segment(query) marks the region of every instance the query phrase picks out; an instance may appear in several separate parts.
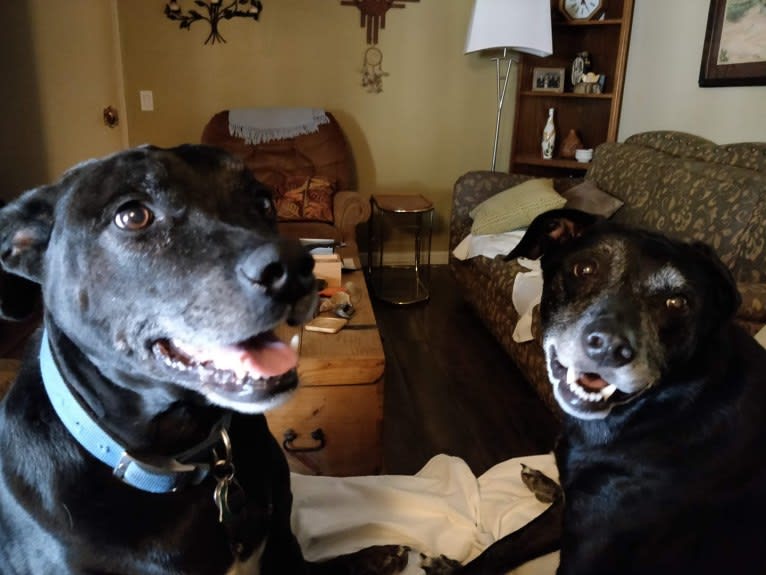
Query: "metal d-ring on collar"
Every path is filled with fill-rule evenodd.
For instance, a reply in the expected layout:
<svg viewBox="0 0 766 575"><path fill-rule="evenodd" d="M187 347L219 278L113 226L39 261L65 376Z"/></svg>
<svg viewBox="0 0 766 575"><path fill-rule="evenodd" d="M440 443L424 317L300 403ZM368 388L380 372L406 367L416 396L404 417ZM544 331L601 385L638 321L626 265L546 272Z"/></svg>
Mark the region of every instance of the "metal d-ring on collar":
<svg viewBox="0 0 766 575"><path fill-rule="evenodd" d="M139 460L131 455L96 422L66 384L54 360L48 338L48 333L45 329L42 335L39 361L45 389L56 413L71 435L93 456L113 469L114 476L124 483L147 492L158 493L172 492L186 486L200 484L211 471L210 458L203 458L204 463L190 463L204 453L213 454L213 469L221 462L230 464L231 474L220 475L214 471L219 487L224 481L227 488L236 483L231 458L231 444L226 430L230 422L230 416L225 416L203 442L189 450L171 457L143 458ZM224 460L220 459L214 448L222 443L224 447ZM225 491L222 500L229 505Z"/></svg>

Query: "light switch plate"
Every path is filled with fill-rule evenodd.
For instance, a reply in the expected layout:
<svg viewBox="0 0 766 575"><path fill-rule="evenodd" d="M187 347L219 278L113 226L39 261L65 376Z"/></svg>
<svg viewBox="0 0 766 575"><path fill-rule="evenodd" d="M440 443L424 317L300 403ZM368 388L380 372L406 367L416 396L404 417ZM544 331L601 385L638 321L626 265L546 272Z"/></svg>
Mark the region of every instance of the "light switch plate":
<svg viewBox="0 0 766 575"><path fill-rule="evenodd" d="M141 111L154 111L153 92L148 90L143 90L139 92L140 100L140 107Z"/></svg>

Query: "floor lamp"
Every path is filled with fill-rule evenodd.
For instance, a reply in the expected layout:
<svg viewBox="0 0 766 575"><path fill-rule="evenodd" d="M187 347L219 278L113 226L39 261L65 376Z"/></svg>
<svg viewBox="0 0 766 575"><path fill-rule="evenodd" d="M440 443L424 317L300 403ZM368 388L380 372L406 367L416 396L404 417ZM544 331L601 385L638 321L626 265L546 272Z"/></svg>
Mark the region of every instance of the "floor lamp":
<svg viewBox="0 0 766 575"><path fill-rule="evenodd" d="M545 57L552 53L552 38L550 4L549 0L475 0L471 21L469 26L465 49L465 54L483 50L502 50L502 56L495 57L496 67L497 99L496 123L492 159L492 172L496 169L497 151L502 110L511 67L514 60L509 50ZM502 72L504 67L504 79Z"/></svg>

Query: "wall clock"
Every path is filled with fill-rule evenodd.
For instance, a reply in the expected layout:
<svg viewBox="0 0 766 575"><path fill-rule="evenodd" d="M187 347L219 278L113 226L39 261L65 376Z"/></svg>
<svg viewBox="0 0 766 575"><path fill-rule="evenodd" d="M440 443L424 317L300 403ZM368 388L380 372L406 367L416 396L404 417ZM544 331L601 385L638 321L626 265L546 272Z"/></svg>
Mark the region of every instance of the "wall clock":
<svg viewBox="0 0 766 575"><path fill-rule="evenodd" d="M564 16L571 20L589 20L600 14L603 9L604 0L559 0L559 9Z"/></svg>

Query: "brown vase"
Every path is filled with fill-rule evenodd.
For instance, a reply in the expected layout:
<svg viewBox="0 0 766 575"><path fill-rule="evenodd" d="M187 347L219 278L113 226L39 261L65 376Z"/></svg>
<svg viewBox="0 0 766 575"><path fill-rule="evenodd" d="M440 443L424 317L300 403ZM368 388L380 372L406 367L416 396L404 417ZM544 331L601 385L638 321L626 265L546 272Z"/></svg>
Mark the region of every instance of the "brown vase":
<svg viewBox="0 0 766 575"><path fill-rule="evenodd" d="M582 148L583 144L574 129L570 129L570 131L561 143L560 152L561 157L570 159L575 157L576 150Z"/></svg>

